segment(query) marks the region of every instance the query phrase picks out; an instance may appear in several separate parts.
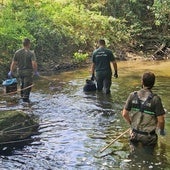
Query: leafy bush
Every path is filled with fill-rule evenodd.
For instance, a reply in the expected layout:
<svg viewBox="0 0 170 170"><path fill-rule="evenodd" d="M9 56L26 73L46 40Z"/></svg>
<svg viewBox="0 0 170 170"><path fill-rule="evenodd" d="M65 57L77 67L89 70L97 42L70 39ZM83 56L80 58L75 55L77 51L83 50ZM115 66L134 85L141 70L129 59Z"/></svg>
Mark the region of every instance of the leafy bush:
<svg viewBox="0 0 170 170"><path fill-rule="evenodd" d="M86 53L84 54L80 52L75 52L73 56L74 61L80 63L86 61L88 57L88 54Z"/></svg>
<svg viewBox="0 0 170 170"><path fill-rule="evenodd" d="M82 55L93 51L96 45L96 43L100 38L104 38L111 49L113 49L122 45L127 45L131 38L137 38L135 37L151 31L154 27L153 23L154 17L152 17L154 12L157 25L162 26L163 33L167 34L169 24L167 21L169 15L167 6L169 5L169 0L163 3L156 0L153 6L153 1L148 1L146 5L144 2L121 0L114 1L108 0L98 0L94 2L90 0L85 1L81 0L59 0L55 1L47 0L42 1L32 0L20 0L14 1L4 0L0 5L0 62L7 66L10 62L15 51L21 47L21 40L25 37L29 37L33 43L32 42L32 47L35 51L39 65L49 62L60 63L66 60L71 60L73 55L77 61L85 60L85 56ZM160 10L160 5L165 10ZM77 53L80 49L83 53ZM148 20L146 19L149 14ZM147 13L144 16L143 13Z"/></svg>

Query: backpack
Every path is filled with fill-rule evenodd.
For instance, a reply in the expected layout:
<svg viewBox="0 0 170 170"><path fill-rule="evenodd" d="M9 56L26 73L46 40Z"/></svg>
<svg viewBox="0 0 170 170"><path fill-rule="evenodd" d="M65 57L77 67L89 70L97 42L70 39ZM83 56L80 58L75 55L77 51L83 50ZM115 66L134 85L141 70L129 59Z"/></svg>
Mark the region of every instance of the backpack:
<svg viewBox="0 0 170 170"><path fill-rule="evenodd" d="M144 102L140 102L142 101L140 100L138 95L136 91L134 93L134 99L132 101L132 109L135 109L143 113L152 114L152 115L155 114L151 106L151 101L156 94L151 93Z"/></svg>
<svg viewBox="0 0 170 170"><path fill-rule="evenodd" d="M92 91L96 91L97 87L96 89L96 85L94 81L92 80L86 79L86 83L83 88L83 91L86 92Z"/></svg>

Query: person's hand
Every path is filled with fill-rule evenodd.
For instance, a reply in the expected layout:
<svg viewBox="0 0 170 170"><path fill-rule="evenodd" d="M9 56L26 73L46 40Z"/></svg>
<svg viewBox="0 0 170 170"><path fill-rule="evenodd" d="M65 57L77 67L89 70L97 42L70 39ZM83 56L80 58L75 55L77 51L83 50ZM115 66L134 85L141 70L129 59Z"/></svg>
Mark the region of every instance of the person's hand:
<svg viewBox="0 0 170 170"><path fill-rule="evenodd" d="M40 77L38 76L40 76L38 71L36 71L35 73L34 71L34 76Z"/></svg>
<svg viewBox="0 0 170 170"><path fill-rule="evenodd" d="M91 80L94 81L95 79L95 77L94 72L91 77Z"/></svg>
<svg viewBox="0 0 170 170"><path fill-rule="evenodd" d="M12 72L10 70L8 73L8 78L12 78Z"/></svg>
<svg viewBox="0 0 170 170"><path fill-rule="evenodd" d="M165 136L165 130L164 129L160 129L159 132L159 133L161 136Z"/></svg>
<svg viewBox="0 0 170 170"><path fill-rule="evenodd" d="M118 74L116 69L115 71L114 76L116 78L118 78Z"/></svg>

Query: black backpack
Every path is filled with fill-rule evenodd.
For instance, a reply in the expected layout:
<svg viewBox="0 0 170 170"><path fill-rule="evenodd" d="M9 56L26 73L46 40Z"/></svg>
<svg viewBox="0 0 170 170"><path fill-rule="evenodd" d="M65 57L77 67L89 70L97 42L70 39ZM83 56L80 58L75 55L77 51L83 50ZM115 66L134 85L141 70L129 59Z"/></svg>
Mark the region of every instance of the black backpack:
<svg viewBox="0 0 170 170"><path fill-rule="evenodd" d="M86 82L86 83L83 88L83 91L86 92L92 91L96 91L96 85L94 81L92 80L87 79Z"/></svg>

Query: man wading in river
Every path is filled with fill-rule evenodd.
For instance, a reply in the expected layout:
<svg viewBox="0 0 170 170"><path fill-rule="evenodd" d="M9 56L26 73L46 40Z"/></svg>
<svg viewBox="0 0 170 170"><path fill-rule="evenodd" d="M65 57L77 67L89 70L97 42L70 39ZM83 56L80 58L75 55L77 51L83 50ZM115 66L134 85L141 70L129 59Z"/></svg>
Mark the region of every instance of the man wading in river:
<svg viewBox="0 0 170 170"><path fill-rule="evenodd" d="M142 79L142 89L138 91L134 92L131 93L128 98L122 112L122 115L127 122L131 125L130 139L130 143L133 151L134 150L138 148L140 147L138 146L142 146L143 150L148 152L152 152L154 148L157 143L157 139L156 128L160 129L159 130L160 135L165 135L164 128L165 121L164 118L165 112L162 105L161 99L158 95L154 94L153 94L151 90L154 85L155 81L155 76L152 72L147 72L143 74Z"/></svg>
<svg viewBox="0 0 170 170"><path fill-rule="evenodd" d="M110 93L111 82L112 76L112 71L110 63L111 65L112 63L115 72L114 75L115 78L118 78L117 65L115 58L111 50L110 50L105 47L105 40L101 39L98 43L99 43L99 48L94 51L92 56L92 60L93 62L91 68L92 75L92 79L94 79L94 74L95 70L96 72L97 90L100 91L104 90L105 93L108 94Z"/></svg>
<svg viewBox="0 0 170 170"><path fill-rule="evenodd" d="M13 73L17 66L18 70L20 80L21 78L21 98L23 99L23 102L30 102L29 98L31 90L31 86L33 81L33 75L38 76L39 76L39 73L37 71L37 65L36 58L34 52L30 51L30 47L31 43L29 39L27 38L26 37L23 41L23 48L20 49L15 52L10 68L10 72L8 73L8 77L12 77ZM24 90L22 90L22 89L26 89Z"/></svg>

